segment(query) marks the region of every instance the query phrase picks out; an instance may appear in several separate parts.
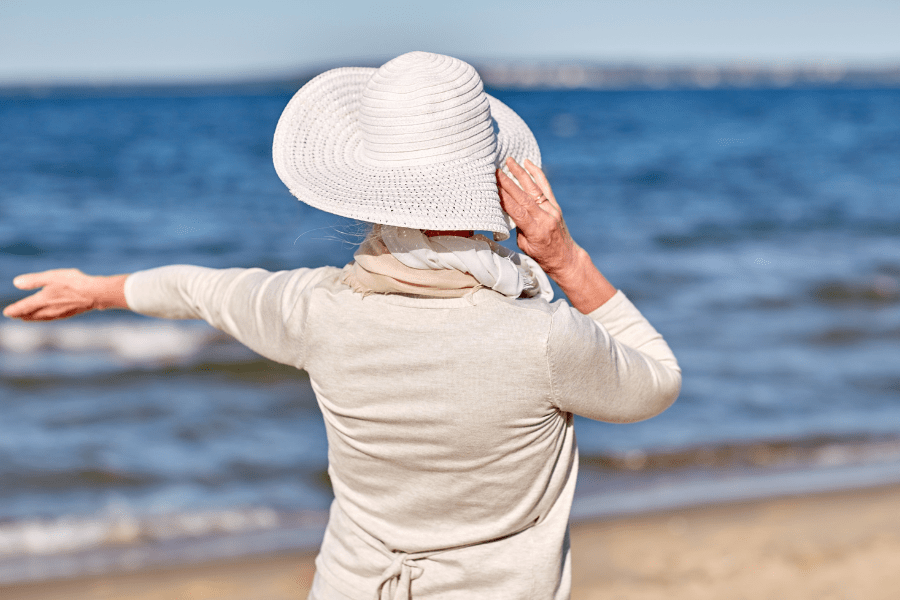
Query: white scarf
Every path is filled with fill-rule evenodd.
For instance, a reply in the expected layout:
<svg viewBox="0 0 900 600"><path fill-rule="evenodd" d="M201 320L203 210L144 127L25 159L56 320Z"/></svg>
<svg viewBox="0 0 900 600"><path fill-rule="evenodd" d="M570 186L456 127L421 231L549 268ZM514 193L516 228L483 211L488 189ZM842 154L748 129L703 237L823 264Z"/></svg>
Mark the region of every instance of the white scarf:
<svg viewBox="0 0 900 600"><path fill-rule="evenodd" d="M402 264L413 269L432 270L453 269L471 274L479 283L504 295L515 298L522 296L529 297L539 296L549 302L554 296L548 277L537 263L526 255L512 251L479 234L472 237L446 236L427 237L421 230L400 227L381 225L380 236L390 253Z"/></svg>

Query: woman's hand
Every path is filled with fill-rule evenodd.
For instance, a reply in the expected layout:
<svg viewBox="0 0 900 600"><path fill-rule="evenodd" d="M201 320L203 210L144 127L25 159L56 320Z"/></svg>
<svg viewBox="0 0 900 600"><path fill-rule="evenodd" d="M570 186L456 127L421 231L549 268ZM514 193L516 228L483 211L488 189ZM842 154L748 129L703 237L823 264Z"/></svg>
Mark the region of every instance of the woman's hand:
<svg viewBox="0 0 900 600"><path fill-rule="evenodd" d="M560 209L548 181L539 167L526 160L523 168L511 158L507 158L507 166L522 186L521 189L514 181L498 169L497 174L502 207L514 219L517 229L517 242L521 250L535 260L551 278L569 268L580 249L571 237L567 229Z"/></svg>
<svg viewBox="0 0 900 600"><path fill-rule="evenodd" d="M617 291L594 266L588 254L574 242L567 229L561 211L546 177L541 169L528 160L524 161L524 168L508 157L506 165L520 183L522 188L501 171L497 171L498 186L502 207L516 222L518 247L536 261L549 276L554 279L567 296L574 307L585 314L593 311L612 297Z"/></svg>
<svg viewBox="0 0 900 600"><path fill-rule="evenodd" d="M46 321L65 318L96 309L101 310L109 308L128 308L124 293L124 282L128 275L119 275L107 277L89 276L76 269L58 269L43 272L20 275L14 279L13 284L20 289L27 290L43 288L36 293L6 307L3 312L3 316L30 321Z"/></svg>

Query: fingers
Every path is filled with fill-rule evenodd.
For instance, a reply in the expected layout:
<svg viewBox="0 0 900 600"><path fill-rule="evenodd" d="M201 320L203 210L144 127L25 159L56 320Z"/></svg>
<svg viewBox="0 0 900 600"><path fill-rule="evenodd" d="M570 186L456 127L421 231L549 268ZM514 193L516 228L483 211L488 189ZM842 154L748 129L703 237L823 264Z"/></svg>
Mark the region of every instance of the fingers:
<svg viewBox="0 0 900 600"><path fill-rule="evenodd" d="M552 191L549 186L549 183L543 186L538 184L532 178L530 169L527 171L511 157L506 160L507 166L520 183L523 189L531 200L540 208L552 216L556 217L560 216L561 212L558 205L552 195ZM526 159L533 169L540 170ZM542 181L546 182L545 176Z"/></svg>
<svg viewBox="0 0 900 600"><path fill-rule="evenodd" d="M16 277L13 281L13 285L19 289L27 290L34 289L45 286L62 278L69 278L82 273L77 269L55 269L46 271L23 274Z"/></svg>
<svg viewBox="0 0 900 600"><path fill-rule="evenodd" d="M90 279L77 269L57 269L49 271L23 274L15 278L13 282L17 288L26 290L44 288L6 307L3 311L3 316L25 320L49 320L61 318L89 310L93 307L93 300L88 290L84 286L84 280Z"/></svg>
<svg viewBox="0 0 900 600"><path fill-rule="evenodd" d="M13 279L13 284L16 288L24 290L34 289L45 285L40 277L46 273L29 273L27 274L20 275Z"/></svg>
<svg viewBox="0 0 900 600"><path fill-rule="evenodd" d="M561 209L558 204L552 191L552 189L542 169L526 158L523 162L523 166L545 195L553 206L561 213Z"/></svg>
<svg viewBox="0 0 900 600"><path fill-rule="evenodd" d="M31 313L38 307L40 302L33 299L39 294L34 294L5 307L2 312L3 316L10 318L24 318ZM44 277L48 272L37 272L19 275L13 279L13 284L17 289L29 290L45 286Z"/></svg>
<svg viewBox="0 0 900 600"><path fill-rule="evenodd" d="M510 156L506 161L506 165L518 181L522 189L532 198L537 198L543 192L540 188L532 179L529 173Z"/></svg>
<svg viewBox="0 0 900 600"><path fill-rule="evenodd" d="M498 190L503 208L513 219L519 228L526 227L534 220L534 216L529 211L530 208L536 208L533 201L528 199L526 194L516 185L514 181L501 171L497 170Z"/></svg>
<svg viewBox="0 0 900 600"><path fill-rule="evenodd" d="M22 300L16 302L6 307L3 311L3 315L9 318L24 318L34 312L42 306L41 300L35 300L35 297L39 294L34 294Z"/></svg>
<svg viewBox="0 0 900 600"><path fill-rule="evenodd" d="M6 307L3 311L4 317L19 319L26 321L39 321L52 320L64 318L85 312L90 309L83 302L76 299L56 297L42 290Z"/></svg>
<svg viewBox="0 0 900 600"><path fill-rule="evenodd" d="M53 307L48 307L37 310L20 319L24 321L47 321L63 319L77 315L85 311L70 307L63 308Z"/></svg>
<svg viewBox="0 0 900 600"><path fill-rule="evenodd" d="M10 318L25 318L48 306L46 295L41 292L37 292L6 307L3 311L3 315Z"/></svg>

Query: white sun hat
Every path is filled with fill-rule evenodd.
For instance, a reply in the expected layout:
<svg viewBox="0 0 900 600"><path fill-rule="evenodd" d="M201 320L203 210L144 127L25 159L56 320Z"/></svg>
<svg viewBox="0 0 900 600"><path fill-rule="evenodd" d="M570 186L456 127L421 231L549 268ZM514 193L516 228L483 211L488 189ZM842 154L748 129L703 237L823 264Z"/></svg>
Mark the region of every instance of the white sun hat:
<svg viewBox="0 0 900 600"><path fill-rule="evenodd" d="M484 92L481 78L471 65L450 56L412 51L391 60L379 68L337 68L313 78L294 95L281 116L274 135L273 155L276 172L295 197L314 207L341 216L381 224L432 230L477 230L494 232L496 239L506 239L513 224L501 209L494 171L510 156L519 162L528 159L540 167L540 151L531 130L511 108Z"/></svg>

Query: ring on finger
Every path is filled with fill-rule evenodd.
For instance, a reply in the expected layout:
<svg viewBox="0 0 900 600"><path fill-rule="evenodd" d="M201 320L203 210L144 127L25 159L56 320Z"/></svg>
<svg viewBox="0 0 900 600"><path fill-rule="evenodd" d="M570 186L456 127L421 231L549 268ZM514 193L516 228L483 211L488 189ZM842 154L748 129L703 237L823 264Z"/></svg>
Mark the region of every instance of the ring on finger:
<svg viewBox="0 0 900 600"><path fill-rule="evenodd" d="M534 200L536 204L540 204L547 201L548 199L543 192L540 195L534 198Z"/></svg>

